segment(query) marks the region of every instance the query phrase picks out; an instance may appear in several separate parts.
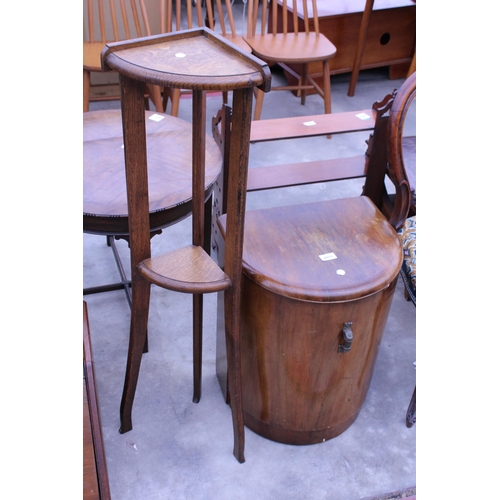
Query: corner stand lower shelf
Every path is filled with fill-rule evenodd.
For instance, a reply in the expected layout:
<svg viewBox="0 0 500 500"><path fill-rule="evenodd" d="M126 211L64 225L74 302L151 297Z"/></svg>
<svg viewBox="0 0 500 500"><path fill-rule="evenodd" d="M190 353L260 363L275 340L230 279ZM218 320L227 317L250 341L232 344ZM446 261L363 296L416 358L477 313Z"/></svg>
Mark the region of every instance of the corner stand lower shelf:
<svg viewBox="0 0 500 500"><path fill-rule="evenodd" d="M232 411L234 439L234 454L240 463L244 461L244 440L243 411L241 405L241 378L239 372L239 326L235 318L239 317L242 267L243 232L253 89L257 87L266 92L270 90L271 74L266 64L235 46L209 29L202 28L108 44L101 54L103 70L114 70L119 73L122 96L122 112L129 221L133 300L143 301L143 311L132 311L129 354L121 411L121 433L132 429L131 413L147 325L150 284L154 283L168 289L193 294L193 300L204 293L225 290L230 391L233 397ZM151 257L149 238L147 163L144 115L143 82L166 88L181 88L193 91L192 194L192 245L161 256ZM211 258L206 251L209 246L205 240L204 196L206 117L205 91L232 91L234 125L231 137L227 195L228 227L227 257L223 271ZM194 343L202 347L195 328L193 332Z"/></svg>

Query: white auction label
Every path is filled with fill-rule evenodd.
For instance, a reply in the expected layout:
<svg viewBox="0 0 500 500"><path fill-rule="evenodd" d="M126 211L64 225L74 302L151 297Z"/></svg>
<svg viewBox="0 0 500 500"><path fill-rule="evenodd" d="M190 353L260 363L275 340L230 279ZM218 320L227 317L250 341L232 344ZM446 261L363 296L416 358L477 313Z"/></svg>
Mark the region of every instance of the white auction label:
<svg viewBox="0 0 500 500"><path fill-rule="evenodd" d="M320 255L319 254L319 258L323 261L327 261L332 260L337 258L337 256L332 252L324 254Z"/></svg>
<svg viewBox="0 0 500 500"><path fill-rule="evenodd" d="M165 117L162 115L157 114L155 113L148 118L153 121L158 122L164 119Z"/></svg>

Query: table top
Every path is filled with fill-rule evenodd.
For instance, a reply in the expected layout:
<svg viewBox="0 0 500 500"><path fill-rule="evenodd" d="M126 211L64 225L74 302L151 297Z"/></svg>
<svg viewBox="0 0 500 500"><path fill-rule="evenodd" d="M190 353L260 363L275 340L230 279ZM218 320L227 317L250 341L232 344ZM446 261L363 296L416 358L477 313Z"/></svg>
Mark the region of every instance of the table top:
<svg viewBox="0 0 500 500"><path fill-rule="evenodd" d="M243 88L258 87L266 91L270 89L271 75L267 64L234 45L230 44L221 36L206 28L201 28L154 36L121 42L109 43L101 54L102 70L113 69L133 79L165 87L198 90L216 90L227 91Z"/></svg>
<svg viewBox="0 0 500 500"><path fill-rule="evenodd" d="M109 217L124 217L128 216L122 125L120 110L104 110L83 113L83 210L86 215ZM149 194L150 212L166 211L191 201L192 195L192 124L174 116L147 111L145 117L146 123ZM212 138L207 135L206 146L206 167L205 188L207 189L214 184L221 170L222 160L220 150Z"/></svg>

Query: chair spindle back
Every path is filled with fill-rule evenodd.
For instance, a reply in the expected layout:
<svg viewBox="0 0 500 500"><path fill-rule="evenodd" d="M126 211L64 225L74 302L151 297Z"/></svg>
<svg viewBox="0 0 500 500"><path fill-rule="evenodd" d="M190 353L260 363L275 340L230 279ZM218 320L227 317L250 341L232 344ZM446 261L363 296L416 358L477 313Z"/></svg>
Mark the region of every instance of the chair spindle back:
<svg viewBox="0 0 500 500"><path fill-rule="evenodd" d="M91 42L101 42L105 44L109 42L118 41L151 35L149 23L144 0L85 0L87 4L87 19L84 18L84 33L86 33L86 41Z"/></svg>
<svg viewBox="0 0 500 500"><path fill-rule="evenodd" d="M310 32L309 20L313 19L314 32L319 35L319 20L316 0L274 0L267 1L253 0L248 0L247 35L254 36L258 33L262 34L269 33L275 35L278 33L297 33L301 31L306 33ZM278 2L282 7L282 11L288 15L282 15L282 22L278 24ZM260 25L260 31L256 30L259 24L259 4L261 4ZM299 23L303 19L303 29L300 28ZM291 24L289 18L289 13L291 13Z"/></svg>
<svg viewBox="0 0 500 500"><path fill-rule="evenodd" d="M194 27L202 27L204 23L201 0L196 0L193 2L190 0L161 0L160 9L160 27L161 33L169 33L179 31L183 29L191 29ZM196 13L197 22L193 27L193 6Z"/></svg>

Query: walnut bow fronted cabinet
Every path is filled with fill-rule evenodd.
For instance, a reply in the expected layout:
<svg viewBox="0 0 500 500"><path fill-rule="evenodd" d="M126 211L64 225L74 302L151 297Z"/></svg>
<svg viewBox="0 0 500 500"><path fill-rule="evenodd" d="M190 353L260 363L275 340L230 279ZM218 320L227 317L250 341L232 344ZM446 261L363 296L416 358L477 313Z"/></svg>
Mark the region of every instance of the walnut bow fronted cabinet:
<svg viewBox="0 0 500 500"><path fill-rule="evenodd" d="M402 259L401 247L395 230L368 197L358 197L248 211L246 216L244 253L241 322L243 403L245 424L255 432L271 440L289 444L313 444L338 436L354 422L367 395L383 333L392 301ZM226 394L226 374L223 331L218 331L217 373L222 390ZM225 219L223 215L218 220L220 231L218 247L224 249Z"/></svg>
<svg viewBox="0 0 500 500"><path fill-rule="evenodd" d="M124 148L131 258L132 302L137 301L137 307L132 309L129 348L124 388L120 411L121 425L120 432L128 432L132 427L131 414L147 327L150 287L152 283L170 290L193 294L193 313L201 316L203 293L225 291L225 323L227 327L227 347L229 392L231 393L234 440L234 454L238 461L244 462L244 428L241 401L240 344L239 324L242 268L243 237L253 90L257 88L266 92L270 89L271 75L267 64L237 48L209 29L203 28L109 44L101 55L103 68L117 71L120 77ZM144 82L164 88L181 88L193 91L192 148L192 244L163 255L151 257L148 192L148 172L142 89ZM221 267L207 254L204 209L206 118L205 91L233 91L233 127L229 149L230 160L227 165L227 258ZM201 360L201 327L193 330L194 371L195 381L200 380ZM193 399L199 399L199 391Z"/></svg>

